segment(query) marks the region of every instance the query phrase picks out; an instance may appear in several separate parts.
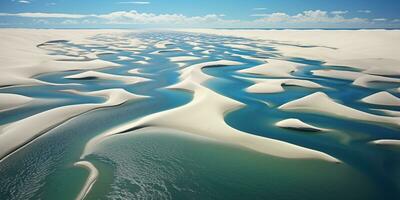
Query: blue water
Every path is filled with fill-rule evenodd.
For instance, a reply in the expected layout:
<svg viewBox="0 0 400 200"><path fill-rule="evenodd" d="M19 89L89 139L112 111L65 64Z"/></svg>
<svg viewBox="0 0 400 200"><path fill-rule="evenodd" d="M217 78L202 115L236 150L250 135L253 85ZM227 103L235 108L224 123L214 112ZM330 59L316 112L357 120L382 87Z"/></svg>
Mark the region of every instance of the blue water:
<svg viewBox="0 0 400 200"><path fill-rule="evenodd" d="M47 85L8 87L0 88L0 92L14 93L48 100L0 113L0 125L5 125L44 111L66 105L104 102L103 98L69 94L58 90L70 89L93 91L112 88L122 88L130 92L152 97L144 100L125 103L119 106L100 109L80 115L47 132L0 163L0 199L75 199L89 174L85 169L74 167L73 163L78 160L86 143L92 138L111 128L141 117L181 106L191 101L193 94L189 92L165 89L179 81L179 66L166 58L173 56L204 56L200 50L194 50L185 40L199 42L201 48L213 44L215 51L201 59L187 62L187 66L192 64L223 59L238 61L245 64L237 66L206 68L202 72L215 77L204 85L220 94L244 103L245 107L230 113L225 117L226 123L236 129L260 136L277 139L324 152L341 160L342 164L331 163L315 160L295 160L279 158L220 143L198 140L185 136L172 134L167 131L155 130L147 134L125 134L106 140L88 159L101 173L86 199L398 199L400 194L400 148L374 145L367 143L377 139L400 139L399 128L386 125L344 119L316 113L284 112L276 108L285 103L313 93L318 90L289 86L285 86L285 92L272 94L248 94L244 89L253 83L238 77L249 77L266 78L259 75L240 74L238 70L262 64L258 61L249 60L223 53L226 52L263 58L283 58L274 48L247 39L207 35L169 32L133 33L129 36L149 43L148 47L137 54L127 51L117 50L115 54L100 55L100 59L118 63L122 66L97 70L106 73L131 76L127 71L139 68L143 74L135 75L147 78L151 81L130 85L117 81L94 79L71 80L62 77L83 72L79 70L44 74L34 78L53 83L78 83L82 85L51 86ZM372 89L353 86L350 81L312 76L310 70L325 69L355 70L344 66L324 66L322 61L299 58L284 58L291 61L308 65L292 75L299 78L311 80L329 88L320 90L345 105L368 112L370 108L380 108L400 111L399 107L375 106L360 103L359 99L379 91L399 87L399 84L378 84ZM274 123L287 118L296 118L334 131L316 134L276 127ZM168 48L180 48L185 51L153 54L158 49L153 46L155 42L166 40L173 42ZM262 48L265 52L228 48L224 43L245 43L250 46ZM75 47L85 50L111 50L106 47L90 48L64 41L59 41L66 47ZM150 57L149 64L135 64L134 61L144 60L143 56ZM119 61L117 56L128 56L134 60ZM97 40L108 39L104 35ZM271 106L265 105L262 101L268 102ZM300 46L307 49L313 46Z"/></svg>

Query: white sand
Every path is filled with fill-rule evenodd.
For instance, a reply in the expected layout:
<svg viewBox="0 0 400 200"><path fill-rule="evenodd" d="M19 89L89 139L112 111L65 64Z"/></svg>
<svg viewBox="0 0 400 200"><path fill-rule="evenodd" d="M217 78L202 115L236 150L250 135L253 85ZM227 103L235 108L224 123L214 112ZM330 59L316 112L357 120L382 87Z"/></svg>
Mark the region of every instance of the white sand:
<svg viewBox="0 0 400 200"><path fill-rule="evenodd" d="M64 77L64 78L71 79L78 79L91 78L95 78L109 80L115 80L123 82L127 84L133 84L141 82L149 81L150 80L142 77L132 76L127 76L110 74L101 72L93 71L87 71L81 73Z"/></svg>
<svg viewBox="0 0 400 200"><path fill-rule="evenodd" d="M20 85L43 84L47 83L31 78L36 75L50 72L65 71L67 70L94 69L119 66L118 64L102 60L78 61L56 61L59 56L47 55L48 51L37 47L38 45L51 40L69 40L76 44L88 45L91 44L98 44L102 42L87 39L90 37L100 34L117 35L121 35L127 32L126 30L50 30L28 29L0 29L0 51L2 52L0 55L0 59L2 63L0 77L0 86ZM80 51L75 50L78 52L72 52L80 55ZM73 47L70 51L74 50Z"/></svg>
<svg viewBox="0 0 400 200"><path fill-rule="evenodd" d="M378 140L375 140L370 143L380 145L400 146L400 140L388 139L382 139Z"/></svg>
<svg viewBox="0 0 400 200"><path fill-rule="evenodd" d="M141 72L141 69L138 68L134 69L132 69L128 71L128 73L133 74L140 74L138 75L148 74L146 73Z"/></svg>
<svg viewBox="0 0 400 200"><path fill-rule="evenodd" d="M257 40L259 43L274 47L280 53L288 57L298 57L324 61L328 65L348 66L361 69L368 73L379 75L400 75L399 65L400 61L400 31L396 30L235 30L213 29L181 29L180 31L221 35L247 38ZM294 45L310 45L318 47L300 47ZM244 46L235 46L235 48L244 48Z"/></svg>
<svg viewBox="0 0 400 200"><path fill-rule="evenodd" d="M262 153L275 156L287 158L306 159L320 159L335 162L341 162L333 157L324 153L281 141L258 136L240 131L233 128L226 124L224 120L224 115L230 111L244 106L243 104L227 97L221 95L201 85L206 80L211 77L205 75L201 70L203 67L220 66L221 64L230 65L241 64L233 61L217 61L212 62L196 64L182 70L181 82L169 87L171 89L181 89L190 91L194 93L193 100L189 103L176 108L146 116L138 120L135 120L126 124L110 130L94 138L87 143L84 151L80 158L82 158L94 151L96 145L108 137L141 127L157 127L173 129L190 133L194 135L199 136L253 150Z"/></svg>
<svg viewBox="0 0 400 200"><path fill-rule="evenodd" d="M155 45L156 48L163 48L161 49L167 48L167 46L175 44L169 41L159 41L161 42L157 42Z"/></svg>
<svg viewBox="0 0 400 200"><path fill-rule="evenodd" d="M293 62L288 61L280 60L267 59L267 63L259 65L254 67L241 70L237 72L253 74L258 74L270 77L292 77L291 73L292 73L298 70L298 68L303 66L305 65Z"/></svg>
<svg viewBox="0 0 400 200"><path fill-rule="evenodd" d="M211 78L212 77L202 72L202 68L208 67L223 66L241 65L242 63L234 61L224 60L220 60L218 61L213 61L201 63L189 66L181 70L180 80L181 79L182 80L189 79L195 82L200 84L207 80Z"/></svg>
<svg viewBox="0 0 400 200"><path fill-rule="evenodd" d="M76 200L81 200L85 199L86 196L90 190L97 179L99 173L95 166L91 163L87 161L80 161L73 164L76 166L84 168L88 170L89 171L89 175L85 183L77 197Z"/></svg>
<svg viewBox="0 0 400 200"><path fill-rule="evenodd" d="M396 111L384 109L370 109L373 110L379 111L386 115L396 117L400 117L400 111Z"/></svg>
<svg viewBox="0 0 400 200"><path fill-rule="evenodd" d="M298 119L293 118L289 118L289 119L282 120L276 123L275 125L282 128L286 128L298 130L305 131L309 131L314 132L326 130L328 129L325 129L310 125Z"/></svg>
<svg viewBox="0 0 400 200"><path fill-rule="evenodd" d="M144 65L149 64L149 62L145 61L137 61L133 63Z"/></svg>
<svg viewBox="0 0 400 200"><path fill-rule="evenodd" d="M366 97L362 99L361 100L361 101L366 103L378 105L395 106L400 106L400 98L397 97L393 95L388 92L384 91L380 92L379 92Z"/></svg>
<svg viewBox="0 0 400 200"><path fill-rule="evenodd" d="M175 57L171 57L168 59L172 62L178 62L191 61L200 59L199 57L193 56L177 56Z"/></svg>
<svg viewBox="0 0 400 200"><path fill-rule="evenodd" d="M312 70L311 73L315 76L317 76L329 78L334 78L338 79L349 80L353 81L360 77L364 75L363 73L359 72L350 71L340 70Z"/></svg>
<svg viewBox="0 0 400 200"><path fill-rule="evenodd" d="M317 92L310 95L304 97L284 104L279 107L279 109L291 111L309 112L313 113L318 112L323 114L345 118L380 123L390 124L396 126L400 126L400 118L376 115L357 110L338 103L331 99L329 96L322 92Z"/></svg>
<svg viewBox="0 0 400 200"><path fill-rule="evenodd" d="M23 146L38 137L54 128L75 117L82 114L98 108L114 106L119 105L127 101L145 98L143 96L135 95L122 89L109 89L98 91L90 92L66 91L80 95L84 95L102 97L108 99L103 103L98 104L94 103L70 105L59 107L36 114L23 119L4 126L0 127L0 159L2 159L9 154Z"/></svg>
<svg viewBox="0 0 400 200"><path fill-rule="evenodd" d="M5 93L0 93L0 112L13 109L21 106L24 105L33 100L32 98L25 96L17 94Z"/></svg>
<svg viewBox="0 0 400 200"><path fill-rule="evenodd" d="M118 60L122 61L133 60L133 58L125 56L118 56Z"/></svg>
<svg viewBox="0 0 400 200"><path fill-rule="evenodd" d="M354 80L352 84L355 85L368 88L373 88L373 83L381 82L394 83L400 83L400 79L381 76L371 75L364 75L359 77L355 80Z"/></svg>
<svg viewBox="0 0 400 200"><path fill-rule="evenodd" d="M251 78L247 78L237 77L255 82L255 84L247 88L246 89L247 92L254 93L276 93L283 92L285 91L283 87L284 86L296 86L315 89L320 89L325 87L321 85L308 80L294 79L267 79Z"/></svg>

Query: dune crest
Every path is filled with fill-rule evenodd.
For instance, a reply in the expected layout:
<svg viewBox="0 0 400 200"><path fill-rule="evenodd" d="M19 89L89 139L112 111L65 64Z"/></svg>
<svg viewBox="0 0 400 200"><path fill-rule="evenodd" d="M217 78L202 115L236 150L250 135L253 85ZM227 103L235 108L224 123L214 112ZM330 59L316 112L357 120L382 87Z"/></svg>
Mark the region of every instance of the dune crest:
<svg viewBox="0 0 400 200"><path fill-rule="evenodd" d="M69 79L78 79L93 78L109 80L115 80L123 82L127 84L133 84L146 81L148 81L150 80L142 77L131 76L117 75L100 72L94 71L87 71L77 74L63 77Z"/></svg>
<svg viewBox="0 0 400 200"><path fill-rule="evenodd" d="M28 103L33 100L31 97L29 97L17 94L5 93L0 93L0 111L10 110Z"/></svg>
<svg viewBox="0 0 400 200"><path fill-rule="evenodd" d="M328 129L325 129L310 125L298 119L293 118L289 118L289 119L282 120L276 123L275 125L282 128L295 129L293 130L307 131L314 132L325 131Z"/></svg>
<svg viewBox="0 0 400 200"><path fill-rule="evenodd" d="M340 104L336 102L323 92L317 92L296 100L291 101L280 106L279 105L279 109L284 110L290 111L307 112L315 113L316 112L323 114L335 116L350 119L380 123L389 124L396 126L400 126L400 118L396 117L392 117L376 115L357 110L353 108Z"/></svg>
<svg viewBox="0 0 400 200"><path fill-rule="evenodd" d="M266 59L267 63L259 65L249 68L237 71L241 73L256 74L262 75L270 77L293 77L290 73L297 71L299 67L305 66L305 65L298 63L287 61L282 60Z"/></svg>
<svg viewBox="0 0 400 200"><path fill-rule="evenodd" d="M255 82L255 84L245 89L247 92L254 93L275 93L284 92L285 90L283 86L295 86L314 89L318 89L325 88L325 87L317 83L308 80L294 79L270 79L250 78L246 77L246 78L239 77L237 78L245 79L250 81Z"/></svg>
<svg viewBox="0 0 400 200"><path fill-rule="evenodd" d="M361 99L361 101L366 103L378 105L395 106L400 106L400 98L397 97L393 95L386 91L383 91L376 93Z"/></svg>
<svg viewBox="0 0 400 200"><path fill-rule="evenodd" d="M87 161L79 161L75 163L74 162L74 166L81 167L86 169L89 171L89 175L84 185L78 195L76 199L77 200L81 200L85 199L91 188L97 179L99 173L95 166L91 163Z"/></svg>

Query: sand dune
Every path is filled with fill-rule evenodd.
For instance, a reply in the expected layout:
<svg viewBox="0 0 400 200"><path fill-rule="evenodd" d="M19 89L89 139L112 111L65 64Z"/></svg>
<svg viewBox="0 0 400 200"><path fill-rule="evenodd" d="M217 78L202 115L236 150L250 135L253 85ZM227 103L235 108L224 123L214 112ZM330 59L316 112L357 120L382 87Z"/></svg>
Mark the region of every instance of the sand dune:
<svg viewBox="0 0 400 200"><path fill-rule="evenodd" d="M267 59L267 63L259 65L254 67L241 70L237 71L241 73L258 74L270 77L292 77L291 73L297 71L299 67L305 66L302 64L288 61L280 60Z"/></svg>
<svg viewBox="0 0 400 200"><path fill-rule="evenodd" d="M315 112L323 114L345 118L379 123L390 124L396 126L400 126L400 118L376 115L357 110L338 103L331 99L329 96L322 92L317 92L312 94L290 102L284 104L279 107L279 109L290 111L306 112L315 113Z"/></svg>
<svg viewBox="0 0 400 200"><path fill-rule="evenodd" d="M311 81L298 79L270 79L248 78L241 78L244 79L249 80L253 82L255 82L255 84L247 88L246 89L247 92L254 93L276 93L283 92L285 91L283 87L284 86L297 86L307 88L320 89L325 87L321 85Z"/></svg>
<svg viewBox="0 0 400 200"><path fill-rule="evenodd" d="M221 95L201 85L206 79L212 78L201 71L202 68L207 67L225 65L236 65L241 63L230 61L216 61L193 65L182 70L181 82L167 88L172 89L186 90L194 93L193 100L189 103L180 107L150 115L110 130L101 135L94 138L87 143L84 151L81 156L82 160L87 155L91 153L99 143L108 137L119 134L146 127L159 127L179 130L220 142L226 143L250 149L262 153L275 156L287 158L308 159L320 159L335 162L341 162L335 158L324 153L281 141L258 136L240 131L233 128L226 124L224 120L224 115L230 111L244 106L242 103Z"/></svg>
<svg viewBox="0 0 400 200"><path fill-rule="evenodd" d="M398 30L389 31L387 30L330 30L240 30L218 29L181 29L180 31L198 33L202 33L247 38L255 40L259 43L273 47L281 54L286 57L298 57L307 59L324 61L326 65L347 66L365 70L365 73L369 73L379 75L400 75L398 68L400 61L398 53L400 50L400 45L396 45L400 40L400 35ZM235 48L243 48L243 46L235 46ZM305 49L304 45L308 46Z"/></svg>
<svg viewBox="0 0 400 200"><path fill-rule="evenodd" d="M176 57L170 57L169 60L173 62L180 62L189 61L201 59L199 57L191 56L178 56Z"/></svg>
<svg viewBox="0 0 400 200"><path fill-rule="evenodd" d="M378 82L395 83L400 83L400 79L381 76L371 75L363 75L354 80L352 84L355 85L368 88L371 88L373 84Z"/></svg>
<svg viewBox="0 0 400 200"><path fill-rule="evenodd" d="M99 173L98 171L93 164L87 161L80 161L73 164L76 166L84 168L88 170L89 171L89 175L83 187L77 197L76 200L81 200L85 199L86 196L97 179Z"/></svg>
<svg viewBox="0 0 400 200"><path fill-rule="evenodd" d="M282 128L286 128L291 129L303 131L317 132L326 130L328 129L324 129L310 125L298 119L290 118L288 119L282 120L276 123L275 125Z"/></svg>
<svg viewBox="0 0 400 200"><path fill-rule="evenodd" d="M68 91L76 94L92 96L103 97L107 99L104 103L97 104L93 103L63 106L39 113L15 122L4 126L0 127L0 159L1 159L43 134L67 121L72 118L92 110L99 108L119 105L129 100L134 100L143 98L145 97L132 94L122 89L109 89L105 90L90 92Z"/></svg>
<svg viewBox="0 0 400 200"><path fill-rule="evenodd" d="M125 56L118 56L118 60L123 61L129 60L133 60L133 58Z"/></svg>
<svg viewBox="0 0 400 200"><path fill-rule="evenodd" d="M28 103L29 102L33 100L32 98L25 96L17 94L5 93L0 93L0 112L3 111L13 109Z"/></svg>
<svg viewBox="0 0 400 200"><path fill-rule="evenodd" d="M110 74L101 72L93 71L87 71L81 73L64 77L64 78L71 79L80 79L93 78L109 80L115 80L123 82L127 84L133 84L146 81L148 81L150 80L142 77L132 76L127 76Z"/></svg>
<svg viewBox="0 0 400 200"><path fill-rule="evenodd" d="M157 42L155 45L156 48L166 48L170 45L171 45L175 44L169 41L159 41L161 42Z"/></svg>
<svg viewBox="0 0 400 200"><path fill-rule="evenodd" d="M48 41L64 40L68 40L76 44L97 44L102 42L89 39L87 38L100 34L116 35L125 33L128 31L118 30L32 30L28 30L30 34L27 34L27 30L21 29L1 29L0 33L2 36L0 43L1 51L3 52L0 56L2 63L0 78L0 86L21 85L44 84L47 83L31 78L35 75L59 71L89 69L96 69L108 67L114 67L119 66L118 64L97 59L93 60L77 61L63 61L57 60L58 56L48 55L47 56L46 51L37 46ZM80 56L80 50L75 49L76 52L72 52ZM69 50L73 51L74 48Z"/></svg>
<svg viewBox="0 0 400 200"><path fill-rule="evenodd" d="M371 109L374 110L379 111L385 114L386 115L396 117L400 117L400 111L396 111L384 109Z"/></svg>
<svg viewBox="0 0 400 200"><path fill-rule="evenodd" d="M379 105L394 106L400 106L400 98L397 97L393 95L388 92L384 91L380 92L379 92L366 97L362 99L361 100L361 101L366 103Z"/></svg>
<svg viewBox="0 0 400 200"><path fill-rule="evenodd" d="M375 140L370 143L380 145L400 146L400 140L388 139L382 139L378 140Z"/></svg>
<svg viewBox="0 0 400 200"><path fill-rule="evenodd" d="M360 77L364 75L363 73L359 72L350 71L340 70L333 70L327 69L329 70L312 70L311 72L314 76L318 76L322 77L340 79L353 81Z"/></svg>
<svg viewBox="0 0 400 200"><path fill-rule="evenodd" d="M189 66L181 70L180 80L181 79L182 80L189 79L199 84L211 78L211 76L204 74L201 70L206 67L224 66L239 65L244 64L239 62L226 60L221 60L217 61L213 61L201 63Z"/></svg>

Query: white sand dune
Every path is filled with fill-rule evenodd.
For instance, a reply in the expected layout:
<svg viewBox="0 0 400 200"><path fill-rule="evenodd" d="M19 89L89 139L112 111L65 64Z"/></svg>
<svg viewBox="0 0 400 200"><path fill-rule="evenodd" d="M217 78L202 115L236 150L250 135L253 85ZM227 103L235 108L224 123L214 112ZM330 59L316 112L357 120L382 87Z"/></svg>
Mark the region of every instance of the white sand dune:
<svg viewBox="0 0 400 200"><path fill-rule="evenodd" d="M162 49L166 48L170 45L171 45L175 44L169 41L159 41L161 42L157 42L154 46L157 48L162 48Z"/></svg>
<svg viewBox="0 0 400 200"><path fill-rule="evenodd" d="M329 78L341 79L345 80L349 80L353 81L360 77L364 75L363 73L359 72L352 71L338 70L334 70L328 69L326 70L312 70L311 73L315 76L317 76Z"/></svg>
<svg viewBox="0 0 400 200"><path fill-rule="evenodd" d="M361 101L366 103L378 105L395 106L400 106L400 98L397 97L393 95L386 91L383 91L376 93L361 99Z"/></svg>
<svg viewBox="0 0 400 200"><path fill-rule="evenodd" d="M145 61L141 60L143 61L137 61L133 63L144 65L149 64L149 62Z"/></svg>
<svg viewBox="0 0 400 200"><path fill-rule="evenodd" d="M121 65L114 63L96 59L98 60L80 61L48 61L41 64L40 67L25 67L9 68L2 71L0 82L0 86L19 85L26 85L43 84L47 83L33 78L33 76L46 73L62 71L77 70L82 70L99 69L109 67L115 67Z"/></svg>
<svg viewBox="0 0 400 200"><path fill-rule="evenodd" d="M76 166L84 168L88 170L89 171L89 175L85 183L77 197L76 200L81 200L85 199L86 196L90 190L97 179L99 173L95 166L91 163L87 161L80 161L73 164Z"/></svg>
<svg viewBox="0 0 400 200"><path fill-rule="evenodd" d="M201 58L194 56L177 56L175 57L170 57L169 60L173 62L181 62L188 61L197 60Z"/></svg>
<svg viewBox="0 0 400 200"><path fill-rule="evenodd" d="M184 52L184 50L180 48L171 48L167 49L159 50L149 53L152 54L160 54L164 53L177 52Z"/></svg>
<svg viewBox="0 0 400 200"><path fill-rule="evenodd" d="M118 64L97 59L96 60L82 61L57 61L58 56L48 55L46 50L39 48L38 45L48 41L61 40L68 40L76 44L91 44L102 43L88 38L96 35L103 34L114 35L123 34L127 32L123 30L47 30L31 29L27 30L23 29L1 29L0 32L1 37L0 42L0 46L1 50L0 59L2 62L0 78L0 86L24 85L43 84L47 83L32 78L33 76L41 74L60 71L88 69L96 69L108 67L114 67L119 66ZM77 51L72 53L81 56L81 50L73 48L71 48L67 51Z"/></svg>
<svg viewBox="0 0 400 200"><path fill-rule="evenodd" d="M0 112L17 108L30 102L33 100L31 97L29 97L17 94L5 93L0 93Z"/></svg>
<svg viewBox="0 0 400 200"><path fill-rule="evenodd" d="M203 73L200 69L207 67L225 65L236 65L241 63L223 60L225 61L219 61L196 64L182 70L181 82L167 88L172 89L176 89L194 92L193 100L189 103L180 107L150 115L144 117L113 129L104 133L94 138L88 142L81 157L82 159L87 155L91 153L99 143L108 137L118 134L145 127L159 127L178 130L217 141L251 149L258 152L270 155L287 158L306 159L320 159L335 162L341 162L333 157L324 153L281 141L258 136L243 132L235 129L226 124L224 120L224 115L230 111L244 106L243 104L227 97L221 95L201 85L203 82L211 77Z"/></svg>
<svg viewBox="0 0 400 200"><path fill-rule="evenodd" d="M267 62L268 60L269 59L262 58L258 58L253 56L238 54L233 53L230 55L240 57L244 59L250 60L254 60L262 62ZM230 54L229 52L228 54Z"/></svg>
<svg viewBox="0 0 400 200"><path fill-rule="evenodd" d="M178 31L197 33L202 33L247 38L255 40L259 43L273 47L281 54L286 57L297 57L323 61L326 65L347 66L365 70L365 73L380 75L400 75L399 65L400 61L399 53L400 51L400 31L396 30L302 30L240 30L218 29L178 29ZM233 48L248 48L241 46L236 46ZM303 45L307 45L306 49Z"/></svg>
<svg viewBox="0 0 400 200"><path fill-rule="evenodd" d="M186 132L221 142L239 146L270 155L287 158L306 159L320 159L335 162L339 162L338 160L324 153L302 147L281 141L258 136L243 132L235 129L226 124L223 115L234 109L244 106L243 104L214 92L211 90L193 82L186 81L174 86L175 89L180 89L189 90L194 92L194 97L191 102L183 106L169 110L146 116L138 120L126 124L111 130L92 140L86 146L82 158L91 153L96 145L107 137L132 130L136 128L145 127L160 127L174 129ZM194 123L196 122L204 122L202 123Z"/></svg>
<svg viewBox="0 0 400 200"><path fill-rule="evenodd" d="M400 140L388 139L381 139L379 140L375 140L371 142L372 144L383 145L398 146L400 146Z"/></svg>
<svg viewBox="0 0 400 200"><path fill-rule="evenodd" d="M88 71L77 74L63 77L69 79L78 79L93 78L109 80L115 80L123 82L127 84L133 84L141 82L149 81L149 79L141 77L133 76L116 75L112 74L105 73L101 72L93 71Z"/></svg>
<svg viewBox="0 0 400 200"><path fill-rule="evenodd" d="M293 118L289 118L289 119L282 120L276 123L275 125L279 127L284 128L292 129L304 131L317 132L326 130L328 129L325 129L310 125L298 119Z"/></svg>
<svg viewBox="0 0 400 200"><path fill-rule="evenodd" d="M203 48L196 46L192 48L194 49L192 50L205 50Z"/></svg>
<svg viewBox="0 0 400 200"><path fill-rule="evenodd" d="M133 58L125 56L118 56L118 60L122 61L133 60Z"/></svg>
<svg viewBox="0 0 400 200"><path fill-rule="evenodd" d="M128 73L133 74L146 75L150 75L147 73L141 72L141 69L137 68L136 69L132 69L128 71Z"/></svg>
<svg viewBox="0 0 400 200"><path fill-rule="evenodd" d="M214 51L216 50L210 49L209 50L205 50L200 53L208 55L210 54Z"/></svg>
<svg viewBox="0 0 400 200"><path fill-rule="evenodd" d="M181 70L180 80L181 79L182 80L189 79L195 82L200 84L209 79L212 78L212 77L202 72L202 68L208 67L225 66L241 65L243 63L235 61L223 60L217 60L219 61L202 62L204 63L195 64L187 67Z"/></svg>
<svg viewBox="0 0 400 200"><path fill-rule="evenodd" d="M373 75L363 75L354 80L352 84L355 85L362 87L371 88L372 88L374 83L380 82L393 83L400 83L400 79L396 78L392 78L388 77Z"/></svg>
<svg viewBox="0 0 400 200"><path fill-rule="evenodd" d="M241 73L258 74L270 77L294 77L290 74L298 70L298 68L303 66L305 65L293 62L281 60L267 59L267 63L259 65L254 67L241 70L237 71Z"/></svg>
<svg viewBox="0 0 400 200"><path fill-rule="evenodd" d="M396 111L384 109L370 109L373 110L379 111L386 115L396 117L400 117L400 111Z"/></svg>
<svg viewBox="0 0 400 200"><path fill-rule="evenodd" d="M297 86L306 88L319 89L323 88L325 87L321 85L308 80L294 79L267 79L253 78L249 78L237 77L239 78L249 80L253 82L255 82L255 84L245 89L247 92L254 93L276 93L283 92L286 90L282 87L284 86Z"/></svg>
<svg viewBox="0 0 400 200"><path fill-rule="evenodd" d="M254 47L248 45L242 44L225 44L223 45L234 49L248 50L251 51L262 52L260 53L265 52L266 54L266 51L260 48Z"/></svg>
<svg viewBox="0 0 400 200"><path fill-rule="evenodd" d="M323 92L317 92L312 94L290 102L284 104L278 107L279 109L291 111L295 111L315 113L315 112L328 115L351 119L373 122L379 123L390 124L396 126L400 126L400 118L396 117L392 117L376 115L357 110L338 103L336 102Z"/></svg>
<svg viewBox="0 0 400 200"><path fill-rule="evenodd" d="M368 88L373 88L373 84L381 82L390 83L400 83L400 79L382 76L366 74L362 72L349 71L341 70L312 70L311 73L315 76L317 76L329 78L333 78L353 81L352 84L358 86Z"/></svg>
<svg viewBox="0 0 400 200"><path fill-rule="evenodd" d="M144 96L135 95L122 89L108 89L104 90L91 92L67 91L80 95L103 97L107 99L104 103L91 103L74 105L70 105L59 107L33 115L23 119L4 126L0 127L0 159L2 159L6 156L43 134L69 120L77 116L95 109L119 105L130 100L135 100L144 98Z"/></svg>

